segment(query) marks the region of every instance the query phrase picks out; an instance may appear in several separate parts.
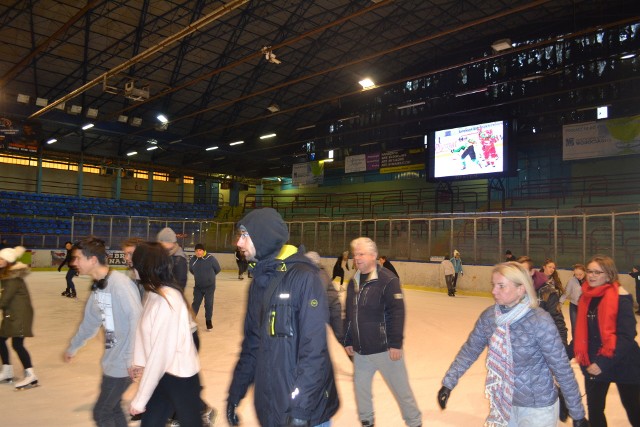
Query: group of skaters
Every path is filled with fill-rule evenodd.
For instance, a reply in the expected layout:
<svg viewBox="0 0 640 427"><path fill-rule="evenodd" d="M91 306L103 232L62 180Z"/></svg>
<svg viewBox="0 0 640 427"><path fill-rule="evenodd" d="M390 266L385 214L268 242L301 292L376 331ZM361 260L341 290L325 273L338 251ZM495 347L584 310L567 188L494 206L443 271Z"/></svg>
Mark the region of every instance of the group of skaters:
<svg viewBox="0 0 640 427"><path fill-rule="evenodd" d="M632 297L619 283L615 262L607 256L595 256L584 266L577 266L565 293L551 259L538 270L527 256L494 266L491 278L494 303L483 312L444 377L436 398L441 408L465 404L452 393L461 377L487 347L485 394L490 402L486 426L524 426L551 427L571 416L574 427L607 426L604 413L606 396L611 383L616 384L631 426L640 426L640 349L635 341L636 327ZM136 241L132 250L124 252L133 276L109 268L104 241L89 236L72 245L71 264L80 274L93 278L92 296L88 299L83 319L63 357L70 362L88 339L104 328L103 374L99 398L93 412L97 426L128 425L120 405L122 395L133 380L139 386L128 412L141 418L141 426L162 426L171 418L184 427L210 425L211 408L201 399L197 332L193 314L198 308L188 305L183 294L189 265L172 229L163 229L155 242ZM241 349L228 392L226 419L231 426L241 425L240 403L252 386L255 410L261 425L269 427L328 427L340 404L327 342L331 302L329 275L319 267L319 256L288 244L288 227L276 210L266 208L250 211L236 225L237 248L250 265L253 277L248 296ZM344 329L336 334L354 363L353 379L358 416L363 427L375 426L371 380L379 371L397 402L407 427L422 427L422 415L412 391L403 355L405 305L399 278L381 261L375 242L364 236L351 241L352 265L342 253L335 264L354 271L347 284ZM11 338L25 368L33 370L18 350L31 331L5 335L7 305L4 294L19 281L27 297L17 249L0 250L0 277L3 291L0 306L5 312L0 336ZM190 265L192 272L204 267L215 277L220 265L206 260L204 248L198 248ZM587 400L588 420L570 360L575 357L583 372ZM562 296L575 306L570 344L560 305ZM3 364L7 365L5 338L1 338Z"/></svg>

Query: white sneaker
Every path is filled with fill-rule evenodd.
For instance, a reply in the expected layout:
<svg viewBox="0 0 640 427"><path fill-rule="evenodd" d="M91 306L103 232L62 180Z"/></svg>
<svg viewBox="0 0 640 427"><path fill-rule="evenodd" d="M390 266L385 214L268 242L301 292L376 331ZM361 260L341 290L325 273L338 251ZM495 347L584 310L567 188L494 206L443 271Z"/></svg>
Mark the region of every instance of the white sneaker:
<svg viewBox="0 0 640 427"><path fill-rule="evenodd" d="M33 368L29 368L25 370L25 377L21 380L15 383L15 389L19 390L34 387L38 385L38 379L34 372L33 373Z"/></svg>

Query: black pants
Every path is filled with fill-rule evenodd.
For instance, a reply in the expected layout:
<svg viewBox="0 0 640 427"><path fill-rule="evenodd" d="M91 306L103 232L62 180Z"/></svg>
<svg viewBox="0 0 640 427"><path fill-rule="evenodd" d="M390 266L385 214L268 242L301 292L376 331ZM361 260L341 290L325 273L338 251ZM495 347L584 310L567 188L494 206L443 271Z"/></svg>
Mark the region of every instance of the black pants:
<svg viewBox="0 0 640 427"><path fill-rule="evenodd" d="M24 337L12 337L12 347L16 352L24 368L27 369L32 367L30 356L28 352L24 346ZM6 344L7 337L0 337L0 357L4 365L10 365L8 348Z"/></svg>
<svg viewBox="0 0 640 427"><path fill-rule="evenodd" d="M588 417L591 427L607 427L607 421L604 413L607 393L611 383L592 380L589 376L585 376L585 388L587 397ZM627 414L628 419L632 427L640 427L640 385L636 384L626 384L616 383L622 404Z"/></svg>
<svg viewBox="0 0 640 427"><path fill-rule="evenodd" d="M76 292L74 283L72 279L76 276L76 270L72 268L69 268L67 272L65 277L66 279L67 286L66 290L71 291L74 293Z"/></svg>
<svg viewBox="0 0 640 427"><path fill-rule="evenodd" d="M334 274L331 280L333 281L336 277L340 277L340 286L342 286L344 281L344 278L345 274L343 269L342 273L338 274L337 275L334 271Z"/></svg>
<svg viewBox="0 0 640 427"><path fill-rule="evenodd" d="M164 426L175 409L175 417L180 423L180 427L202 427L201 412L201 401L199 396L201 387L198 374L188 378L183 378L164 373L146 406L146 411L143 413L141 427L151 427Z"/></svg>

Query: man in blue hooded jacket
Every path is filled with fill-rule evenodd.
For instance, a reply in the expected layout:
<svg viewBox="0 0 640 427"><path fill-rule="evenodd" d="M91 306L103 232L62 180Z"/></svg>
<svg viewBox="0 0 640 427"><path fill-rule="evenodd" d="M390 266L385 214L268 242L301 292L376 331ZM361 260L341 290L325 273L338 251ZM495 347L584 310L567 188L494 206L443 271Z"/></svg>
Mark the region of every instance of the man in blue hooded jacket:
<svg viewBox="0 0 640 427"><path fill-rule="evenodd" d="M287 226L278 212L270 208L253 210L237 224L237 245L250 263L255 263L253 270L253 281L250 287L244 326L244 336L241 353L235 369L228 396L227 419L230 425L239 426L237 407L250 385L254 383L254 406L262 427L297 426L328 426L339 405L332 366L327 346L326 327L329 317L325 289L317 266L293 246L285 245L289 237Z"/></svg>

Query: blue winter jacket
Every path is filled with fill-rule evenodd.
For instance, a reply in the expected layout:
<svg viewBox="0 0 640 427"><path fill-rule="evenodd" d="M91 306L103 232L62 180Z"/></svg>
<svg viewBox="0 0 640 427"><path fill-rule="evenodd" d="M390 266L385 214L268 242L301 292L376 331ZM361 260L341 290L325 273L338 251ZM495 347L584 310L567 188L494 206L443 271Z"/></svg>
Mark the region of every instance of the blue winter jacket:
<svg viewBox="0 0 640 427"><path fill-rule="evenodd" d="M557 329L549 314L540 308L530 310L523 318L511 325L510 330L515 378L512 405L522 407L540 408L553 405L559 397L554 382L555 377L563 393L571 418L580 419L585 418L585 412L576 380ZM477 359L488 345L496 327L494 305L484 311L444 377L442 384L452 390L460 378Z"/></svg>
<svg viewBox="0 0 640 427"><path fill-rule="evenodd" d="M295 253L296 247L282 246L288 237L287 227L274 209L259 209L251 213L239 223L246 228L256 249L257 262L253 271L253 281L250 285L241 354L235 369L227 401L236 405L245 395L249 386L254 383L254 396L255 410L262 427L273 427L285 425L287 417L309 420L311 427L327 422L339 407L339 402L326 337L326 325L329 319L329 313L325 287L316 265L303 254ZM274 275L282 275L280 282L270 295L265 294Z"/></svg>

